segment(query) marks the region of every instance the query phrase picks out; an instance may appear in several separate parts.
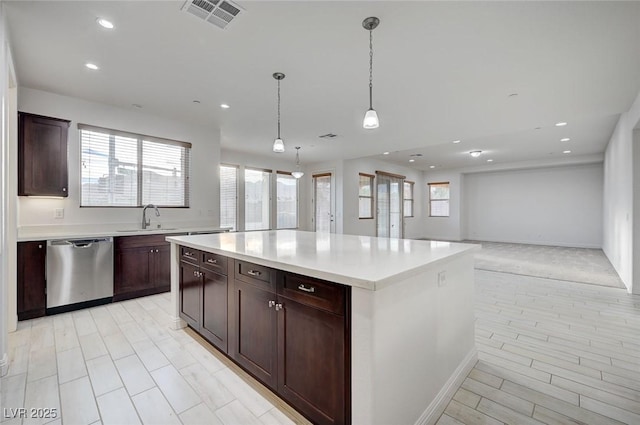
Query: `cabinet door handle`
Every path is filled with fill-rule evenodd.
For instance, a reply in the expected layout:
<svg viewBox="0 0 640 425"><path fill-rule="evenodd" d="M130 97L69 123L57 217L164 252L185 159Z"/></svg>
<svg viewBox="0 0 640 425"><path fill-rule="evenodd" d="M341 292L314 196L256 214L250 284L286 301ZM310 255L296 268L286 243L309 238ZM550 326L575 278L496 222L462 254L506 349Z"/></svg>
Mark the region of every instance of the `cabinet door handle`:
<svg viewBox="0 0 640 425"><path fill-rule="evenodd" d="M271 301L268 301L268 307L271 308L275 306L276 304L277 303L273 300L269 300Z"/></svg>
<svg viewBox="0 0 640 425"><path fill-rule="evenodd" d="M195 277L198 277L198 271L194 271L193 274Z"/></svg>
<svg viewBox="0 0 640 425"><path fill-rule="evenodd" d="M66 192L67 189L66 188L62 188L62 191L65 192Z"/></svg>
<svg viewBox="0 0 640 425"><path fill-rule="evenodd" d="M155 251L152 249L151 248L150 253L153 253Z"/></svg>
<svg viewBox="0 0 640 425"><path fill-rule="evenodd" d="M298 287L299 290L310 293L314 293L315 291L315 287L311 287L311 286L308 287L303 284L300 284Z"/></svg>
<svg viewBox="0 0 640 425"><path fill-rule="evenodd" d="M283 309L283 305L282 303L278 303L276 304L275 305L275 310L278 311Z"/></svg>
<svg viewBox="0 0 640 425"><path fill-rule="evenodd" d="M248 270L247 273L248 274L252 276L260 276L262 273L260 271L252 270Z"/></svg>
<svg viewBox="0 0 640 425"><path fill-rule="evenodd" d="M202 277L203 275L203 273L202 272L198 272L198 277Z"/></svg>
<svg viewBox="0 0 640 425"><path fill-rule="evenodd" d="M208 260L207 258L207 263L213 264L217 264L219 262L215 259L213 259L209 258Z"/></svg>
<svg viewBox="0 0 640 425"><path fill-rule="evenodd" d="M160 251L157 249L154 251L157 253Z"/></svg>

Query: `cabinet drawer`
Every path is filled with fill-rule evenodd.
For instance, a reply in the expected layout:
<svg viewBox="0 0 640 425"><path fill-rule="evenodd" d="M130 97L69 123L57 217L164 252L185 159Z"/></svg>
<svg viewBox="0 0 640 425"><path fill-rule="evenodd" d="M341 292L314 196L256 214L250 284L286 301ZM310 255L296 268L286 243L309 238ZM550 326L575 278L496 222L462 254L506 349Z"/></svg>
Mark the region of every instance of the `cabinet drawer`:
<svg viewBox="0 0 640 425"><path fill-rule="evenodd" d="M249 262L236 260L235 263L234 278L238 280L258 286L275 292L275 270Z"/></svg>
<svg viewBox="0 0 640 425"><path fill-rule="evenodd" d="M180 256L181 260L190 262L195 264L199 264L199 260L201 256L201 251L188 247L184 246L180 246Z"/></svg>
<svg viewBox="0 0 640 425"><path fill-rule="evenodd" d="M224 256L212 253L202 252L200 259L200 266L224 275L227 275L227 258Z"/></svg>
<svg viewBox="0 0 640 425"><path fill-rule="evenodd" d="M277 290L278 294L297 301L304 304L331 312L340 315L345 315L345 307L346 287L341 285L309 277L286 272L278 272L278 286Z"/></svg>

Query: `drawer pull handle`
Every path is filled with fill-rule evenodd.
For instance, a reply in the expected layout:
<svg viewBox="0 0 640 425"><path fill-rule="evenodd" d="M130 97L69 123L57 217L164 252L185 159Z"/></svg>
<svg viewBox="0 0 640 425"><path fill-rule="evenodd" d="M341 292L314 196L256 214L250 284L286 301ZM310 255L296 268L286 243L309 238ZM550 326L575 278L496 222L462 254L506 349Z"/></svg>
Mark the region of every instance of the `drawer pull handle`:
<svg viewBox="0 0 640 425"><path fill-rule="evenodd" d="M276 304L276 302L272 300L268 301L268 307L271 308L275 306Z"/></svg>
<svg viewBox="0 0 640 425"><path fill-rule="evenodd" d="M207 258L207 263L213 264L217 264L219 262L215 259L213 259L209 258L208 260Z"/></svg>
<svg viewBox="0 0 640 425"><path fill-rule="evenodd" d="M310 293L314 293L315 292L315 288L313 287L308 287L303 284L300 284L298 287L299 290Z"/></svg>
<svg viewBox="0 0 640 425"><path fill-rule="evenodd" d="M248 274L252 276L260 276L262 273L260 271L252 270L248 270L247 273Z"/></svg>
<svg viewBox="0 0 640 425"><path fill-rule="evenodd" d="M186 256L193 256L193 253L191 252L185 251L184 254Z"/></svg>

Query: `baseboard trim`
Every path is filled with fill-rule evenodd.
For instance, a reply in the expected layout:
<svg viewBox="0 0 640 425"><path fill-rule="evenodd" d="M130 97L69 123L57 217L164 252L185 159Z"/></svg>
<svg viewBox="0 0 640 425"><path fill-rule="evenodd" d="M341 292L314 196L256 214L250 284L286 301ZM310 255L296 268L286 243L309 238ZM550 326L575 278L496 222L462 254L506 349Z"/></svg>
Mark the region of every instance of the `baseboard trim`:
<svg viewBox="0 0 640 425"><path fill-rule="evenodd" d="M476 363L478 358L477 350L474 346L461 362L431 403L429 405L414 425L431 425L435 424L462 383Z"/></svg>
<svg viewBox="0 0 640 425"><path fill-rule="evenodd" d="M3 355L1 359L0 360L0 376L4 376L7 375L9 362L8 361L8 357L7 353L3 353Z"/></svg>
<svg viewBox="0 0 640 425"><path fill-rule="evenodd" d="M179 317L174 317L170 325L170 328L174 330L178 330L187 327L187 324L184 320Z"/></svg>

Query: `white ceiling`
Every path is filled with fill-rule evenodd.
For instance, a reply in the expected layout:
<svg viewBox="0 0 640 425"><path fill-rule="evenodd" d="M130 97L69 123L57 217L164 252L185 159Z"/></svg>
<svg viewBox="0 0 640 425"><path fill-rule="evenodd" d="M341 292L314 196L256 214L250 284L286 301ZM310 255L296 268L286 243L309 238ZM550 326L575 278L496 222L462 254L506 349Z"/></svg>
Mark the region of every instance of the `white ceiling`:
<svg viewBox="0 0 640 425"><path fill-rule="evenodd" d="M225 31L181 11L182 1L4 1L19 85L127 108L139 103L145 112L221 129L223 148L270 156L276 129L276 83L271 74L277 71L287 74L282 83L282 134L288 149L284 157L294 159L296 145L301 145L301 163L371 156L408 165L409 154L424 154L412 166L422 169L472 166L491 157L492 164L602 153L620 113L627 111L640 89L640 2L559 2L239 1L245 10ZM368 33L360 24L368 16L378 16L382 22L374 32L374 103L382 125L376 130L362 130L361 121L368 104ZM97 16L112 20L117 27L110 32L96 25ZM101 67L100 71L88 71L83 64L91 60ZM466 152L478 149L487 153L472 159ZM326 140L317 137L330 131L339 137ZM568 121L567 127L554 127L557 121ZM219 109L222 102L232 105L228 110ZM571 142L559 142L562 137L571 137Z"/></svg>

